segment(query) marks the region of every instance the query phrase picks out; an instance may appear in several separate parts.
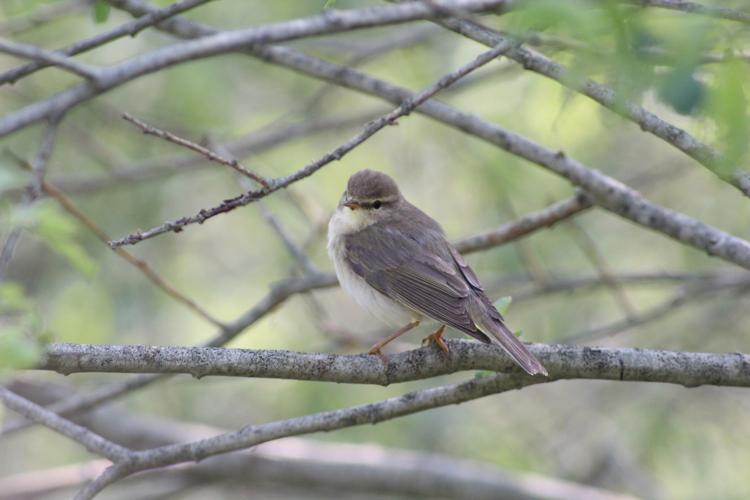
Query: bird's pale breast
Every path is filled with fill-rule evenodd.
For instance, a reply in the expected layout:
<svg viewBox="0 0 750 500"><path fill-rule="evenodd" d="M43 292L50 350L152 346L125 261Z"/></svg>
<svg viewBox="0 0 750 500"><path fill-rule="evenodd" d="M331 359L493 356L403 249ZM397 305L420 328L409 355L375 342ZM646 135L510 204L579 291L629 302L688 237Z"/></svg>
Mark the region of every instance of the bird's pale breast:
<svg viewBox="0 0 750 500"><path fill-rule="evenodd" d="M338 210L330 220L328 235L328 253L334 263L335 271L339 282L343 289L349 293L358 304L380 320L394 327L401 327L420 316L376 290L352 270L346 259L345 236L350 233L345 230L351 228L351 221L345 220L347 213Z"/></svg>

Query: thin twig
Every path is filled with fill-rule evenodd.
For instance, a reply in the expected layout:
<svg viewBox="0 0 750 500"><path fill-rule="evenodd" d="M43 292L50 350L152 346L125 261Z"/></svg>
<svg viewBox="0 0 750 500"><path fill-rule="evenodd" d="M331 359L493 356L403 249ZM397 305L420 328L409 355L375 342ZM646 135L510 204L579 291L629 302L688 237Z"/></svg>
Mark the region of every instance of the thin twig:
<svg viewBox="0 0 750 500"><path fill-rule="evenodd" d="M686 305L699 300L705 300L705 296L716 297L718 292L726 289L744 291L750 286L750 280L745 275L724 277L718 276L713 279L709 278L700 280L694 284L687 284L666 300L644 311L617 321L610 323L576 334L563 340L567 343L575 343L592 342L615 336L643 325L654 322L676 311Z"/></svg>
<svg viewBox="0 0 750 500"><path fill-rule="evenodd" d="M205 222L207 219L253 202L311 175L329 163L337 161L385 127L396 123L399 118L410 113L441 90L468 74L491 61L499 55L511 48L511 43L503 43L477 56L473 61L446 75L419 93L406 97L396 109L368 123L361 132L321 158L301 168L291 175L270 181L270 186L259 191L251 191L237 197L226 200L219 206L202 210L196 215L168 222L143 232L139 231L119 239L110 241L110 246L115 247L133 244L169 232L178 232L188 225Z"/></svg>
<svg viewBox="0 0 750 500"><path fill-rule="evenodd" d="M194 301L180 292L176 288L154 271L148 263L121 248L113 248L114 252L137 269L155 285L168 295L210 323L222 329L226 328L225 324L206 311ZM43 191L53 198L71 215L87 228L101 241L106 244L110 238L103 229L84 213L59 189L48 182L43 182Z"/></svg>
<svg viewBox="0 0 750 500"><path fill-rule="evenodd" d="M616 301L622 309L626 317L630 318L634 317L636 313L635 309L622 286L615 278L604 255L600 251L595 240L591 237L584 227L579 224L575 219L571 219L568 223L574 231L575 239L581 249L598 274L606 284L611 291Z"/></svg>
<svg viewBox="0 0 750 500"><path fill-rule="evenodd" d="M20 201L20 206L24 207L34 203L40 196L49 161L55 145L61 120L63 115L55 115L48 122L44 130L39 149L34 159L30 164L21 159L21 163L31 171L32 179L24 191ZM17 226L10 230L0 253L0 281L4 280L7 270L23 231L23 227Z"/></svg>
<svg viewBox="0 0 750 500"><path fill-rule="evenodd" d="M131 454L128 449L111 442L81 426L63 418L56 414L16 394L0 385L0 398L7 407L32 420L58 432L86 447L90 451L113 461L118 461L126 458Z"/></svg>
<svg viewBox="0 0 750 500"><path fill-rule="evenodd" d="M229 167L241 174L259 183L265 188L269 188L269 183L265 178L245 168L235 159L230 160L222 156L207 148L168 132L149 125L135 118L127 113L123 113L122 118L135 125L142 130L144 134L151 135L194 151L204 156L209 160Z"/></svg>
<svg viewBox="0 0 750 500"><path fill-rule="evenodd" d="M49 66L53 66L58 67L76 75L84 78L96 85L99 78L99 69L91 65L79 62L64 55L54 52L47 51L36 46L8 40L0 39L0 52L43 63Z"/></svg>
<svg viewBox="0 0 750 500"><path fill-rule="evenodd" d="M112 188L182 172L188 172L207 164L202 157L191 153L187 154L180 153L168 155L115 167L105 175L92 176L88 175L78 177L69 175L64 178L55 179L55 184L68 193L74 194L95 192L104 189ZM277 147L295 139L314 134L358 126L379 115L371 111L343 117L323 117L283 126L267 126L247 135L219 145L216 149L227 152L227 155L241 158L250 153L259 153Z"/></svg>
<svg viewBox="0 0 750 500"><path fill-rule="evenodd" d="M294 241L292 237L281 224L277 217L268 208L263 202L258 202L259 208L263 217L269 225L279 237L282 242L290 254L295 260L301 271L307 274L315 274L319 272L303 249Z"/></svg>
<svg viewBox="0 0 750 500"><path fill-rule="evenodd" d="M643 7L655 7L665 9L678 11L710 17L740 22L746 24L750 24L750 12L718 5L707 5L684 0L619 0L631 4Z"/></svg>

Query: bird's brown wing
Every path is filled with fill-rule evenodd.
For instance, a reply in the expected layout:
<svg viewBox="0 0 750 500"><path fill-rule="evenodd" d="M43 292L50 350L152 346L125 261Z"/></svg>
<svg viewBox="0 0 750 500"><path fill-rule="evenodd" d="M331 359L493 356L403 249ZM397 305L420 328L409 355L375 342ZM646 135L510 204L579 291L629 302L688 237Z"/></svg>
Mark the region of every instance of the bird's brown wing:
<svg viewBox="0 0 750 500"><path fill-rule="evenodd" d="M472 293L472 283L468 282L452 255L450 244L445 239L440 232L431 230L422 232L418 235L409 234L397 227L376 224L346 238L346 253L353 270L378 291L398 302L422 314L467 333L485 342L489 342L489 338L477 329L468 313L466 304ZM479 284L474 275L474 283Z"/></svg>
<svg viewBox="0 0 750 500"><path fill-rule="evenodd" d="M502 317L485 294L477 277L459 253L450 245L439 228L426 228L415 234L396 224L373 224L367 228L346 238L346 254L352 269L370 285L388 297L426 316L462 331L486 343L490 342L490 334L528 373L547 373L536 359L505 325Z"/></svg>

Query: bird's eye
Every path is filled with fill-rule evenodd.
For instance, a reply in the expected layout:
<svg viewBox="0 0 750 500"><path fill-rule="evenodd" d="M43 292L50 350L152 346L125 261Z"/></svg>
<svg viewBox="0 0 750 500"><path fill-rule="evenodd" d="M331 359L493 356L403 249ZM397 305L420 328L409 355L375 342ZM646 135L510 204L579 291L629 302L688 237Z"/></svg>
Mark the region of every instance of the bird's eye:
<svg viewBox="0 0 750 500"><path fill-rule="evenodd" d="M372 207L375 209L379 209L382 205L382 202L379 200L377 200L372 203Z"/></svg>

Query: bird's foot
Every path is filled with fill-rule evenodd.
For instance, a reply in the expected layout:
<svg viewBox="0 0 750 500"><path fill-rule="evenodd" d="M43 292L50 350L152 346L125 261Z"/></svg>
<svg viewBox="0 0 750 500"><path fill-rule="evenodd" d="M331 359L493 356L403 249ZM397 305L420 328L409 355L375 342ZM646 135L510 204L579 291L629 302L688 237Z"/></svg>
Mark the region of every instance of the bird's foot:
<svg viewBox="0 0 750 500"><path fill-rule="evenodd" d="M442 337L445 327L445 325L443 325L431 334L426 337L422 340L422 345L426 346L434 344L438 346L443 352L447 354L449 353L449 349L445 341Z"/></svg>
<svg viewBox="0 0 750 500"><path fill-rule="evenodd" d="M367 354L372 355L378 356L383 363L387 365L388 363L388 357L383 353L382 353L381 349L382 345L376 344L369 350Z"/></svg>

